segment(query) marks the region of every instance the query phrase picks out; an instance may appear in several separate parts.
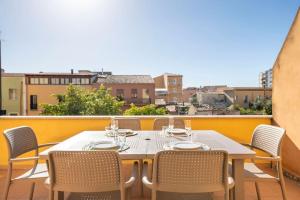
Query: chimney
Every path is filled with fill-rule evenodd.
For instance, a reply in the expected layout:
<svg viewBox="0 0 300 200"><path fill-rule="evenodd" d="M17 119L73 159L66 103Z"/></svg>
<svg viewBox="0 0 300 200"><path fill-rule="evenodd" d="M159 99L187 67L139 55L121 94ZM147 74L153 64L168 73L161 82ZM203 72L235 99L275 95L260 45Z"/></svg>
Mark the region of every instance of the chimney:
<svg viewBox="0 0 300 200"><path fill-rule="evenodd" d="M71 74L74 74L74 69L71 69Z"/></svg>

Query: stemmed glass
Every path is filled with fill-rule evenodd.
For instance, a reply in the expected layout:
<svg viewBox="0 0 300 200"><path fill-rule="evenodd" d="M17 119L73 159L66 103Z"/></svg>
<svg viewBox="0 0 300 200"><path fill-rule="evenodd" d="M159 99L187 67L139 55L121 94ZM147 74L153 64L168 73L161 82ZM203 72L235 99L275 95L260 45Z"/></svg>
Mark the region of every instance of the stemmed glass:
<svg viewBox="0 0 300 200"><path fill-rule="evenodd" d="M191 128L192 130L191 125L191 120L185 120L185 127L186 133L189 137L190 135L190 139L192 143L192 135Z"/></svg>
<svg viewBox="0 0 300 200"><path fill-rule="evenodd" d="M169 128L170 130L174 129L174 117L169 117Z"/></svg>
<svg viewBox="0 0 300 200"><path fill-rule="evenodd" d="M112 118L111 121L111 128L113 135L115 143L119 144L118 143L118 120L117 120L114 118Z"/></svg>

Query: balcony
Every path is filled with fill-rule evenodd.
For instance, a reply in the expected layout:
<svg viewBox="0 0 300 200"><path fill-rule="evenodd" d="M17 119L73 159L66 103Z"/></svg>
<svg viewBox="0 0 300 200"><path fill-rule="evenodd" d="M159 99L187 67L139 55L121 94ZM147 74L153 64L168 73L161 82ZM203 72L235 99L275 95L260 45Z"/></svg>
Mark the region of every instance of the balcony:
<svg viewBox="0 0 300 200"><path fill-rule="evenodd" d="M84 130L103 130L110 122L110 116L81 116L57 117L53 116L47 117L36 116L28 117L12 117L1 117L0 122L1 132L6 129L18 126L25 125L32 127L37 135L39 143L45 143L62 141ZM252 133L255 127L260 124L272 124L272 116L184 116L182 118L191 120L192 129L197 130L215 130L238 142L245 143L249 143L251 138ZM262 199L268 199L277 200L281 199L281 194L280 187L276 184L271 184L260 184ZM3 186L5 178L7 161L7 151L5 142L2 136L0 138L0 150L1 154L0 159L0 194L2 194ZM8 199L26 199L29 190L28 185L21 183L17 183L11 187L10 198ZM288 198L290 200L296 200L300 195L300 184L288 178L286 178L286 182ZM140 117L142 130L152 130L154 120L156 116L143 116L145 117ZM47 199L49 193L42 182L37 185L34 199ZM254 183L245 183L246 191L246 200L256 199ZM26 163L25 165L16 165L16 170L13 172L20 175L27 167ZM126 175L129 175L130 168L132 162L128 161L124 161L124 170ZM150 199L150 191L144 188L143 200ZM214 193L214 199L223 199L223 193ZM138 190L137 185L132 190L131 192L134 197ZM268 163L260 163L261 167L268 169ZM142 198L135 197L136 200ZM272 170L268 170L272 173Z"/></svg>

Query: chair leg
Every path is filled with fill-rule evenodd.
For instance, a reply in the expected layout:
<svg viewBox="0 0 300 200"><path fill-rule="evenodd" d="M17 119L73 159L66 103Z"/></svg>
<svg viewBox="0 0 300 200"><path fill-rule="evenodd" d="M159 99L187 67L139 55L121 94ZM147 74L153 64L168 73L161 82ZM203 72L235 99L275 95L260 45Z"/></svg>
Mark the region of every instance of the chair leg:
<svg viewBox="0 0 300 200"><path fill-rule="evenodd" d="M8 178L5 184L5 189L3 195L3 200L7 200L8 198L9 191L11 183L11 182Z"/></svg>
<svg viewBox="0 0 300 200"><path fill-rule="evenodd" d="M259 186L257 182L255 182L255 186L258 200L261 200L261 198Z"/></svg>
<svg viewBox="0 0 300 200"><path fill-rule="evenodd" d="M229 200L230 198L229 190L227 188L225 191L224 198L225 200Z"/></svg>
<svg viewBox="0 0 300 200"><path fill-rule="evenodd" d="M229 192L229 200L233 200L233 189L230 189Z"/></svg>
<svg viewBox="0 0 300 200"><path fill-rule="evenodd" d="M33 182L31 185L29 196L29 198L27 199L32 200L33 198L33 196L35 187L35 183Z"/></svg>
<svg viewBox="0 0 300 200"><path fill-rule="evenodd" d="M284 181L282 180L280 180L280 183L279 181L282 193L283 200L287 200L286 190Z"/></svg>

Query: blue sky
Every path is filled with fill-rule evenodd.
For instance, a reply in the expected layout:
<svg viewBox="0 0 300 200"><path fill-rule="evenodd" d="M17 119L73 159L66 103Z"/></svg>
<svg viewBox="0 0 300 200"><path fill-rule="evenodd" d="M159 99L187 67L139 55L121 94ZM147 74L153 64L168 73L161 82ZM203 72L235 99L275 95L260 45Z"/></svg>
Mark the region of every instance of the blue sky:
<svg viewBox="0 0 300 200"><path fill-rule="evenodd" d="M197 86L221 84L226 84L232 86L258 86L258 72L271 68L273 64L300 4L300 0L223 0L77 0L0 0L0 29L2 33L3 44L2 49L2 64L8 72L68 71L72 68L76 70L81 69L99 70L103 68L117 74L148 74L155 76L165 72L179 73L184 76L184 86Z"/></svg>

